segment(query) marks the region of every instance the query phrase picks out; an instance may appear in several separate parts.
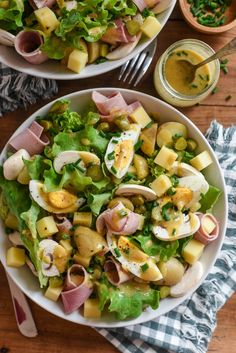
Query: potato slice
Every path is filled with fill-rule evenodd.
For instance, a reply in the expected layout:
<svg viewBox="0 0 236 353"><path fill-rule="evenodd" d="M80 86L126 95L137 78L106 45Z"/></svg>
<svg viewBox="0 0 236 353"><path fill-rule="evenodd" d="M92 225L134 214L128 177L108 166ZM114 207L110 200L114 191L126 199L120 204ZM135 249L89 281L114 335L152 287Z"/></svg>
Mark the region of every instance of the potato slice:
<svg viewBox="0 0 236 353"><path fill-rule="evenodd" d="M147 128L143 130L140 136L140 138L142 142L141 149L143 153L150 157L154 152L155 150L156 137L157 133L158 124L154 123L156 124L152 124L151 127Z"/></svg>

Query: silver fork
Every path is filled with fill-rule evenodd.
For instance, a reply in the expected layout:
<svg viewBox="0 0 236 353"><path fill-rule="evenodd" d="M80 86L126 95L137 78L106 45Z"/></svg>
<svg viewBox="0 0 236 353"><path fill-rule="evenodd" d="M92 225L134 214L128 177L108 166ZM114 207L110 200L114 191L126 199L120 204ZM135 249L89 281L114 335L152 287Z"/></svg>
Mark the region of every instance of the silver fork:
<svg viewBox="0 0 236 353"><path fill-rule="evenodd" d="M154 40L141 52L135 56L135 57L124 64L121 68L120 73L118 79L120 81L126 82L128 78L128 84L131 84L134 80L133 86L135 87L140 81L145 74L149 67L151 63L155 53L156 49L156 40Z"/></svg>

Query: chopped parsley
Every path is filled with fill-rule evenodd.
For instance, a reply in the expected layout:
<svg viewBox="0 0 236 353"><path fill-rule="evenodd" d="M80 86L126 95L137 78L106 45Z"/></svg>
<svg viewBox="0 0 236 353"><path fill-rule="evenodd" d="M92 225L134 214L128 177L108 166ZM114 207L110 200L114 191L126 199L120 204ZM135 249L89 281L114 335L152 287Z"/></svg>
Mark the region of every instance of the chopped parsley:
<svg viewBox="0 0 236 353"><path fill-rule="evenodd" d="M148 271L147 270L149 267L150 266L146 263L140 266L142 272Z"/></svg>
<svg viewBox="0 0 236 353"><path fill-rule="evenodd" d="M121 254L118 248L114 248L114 251L117 257L120 257L121 255Z"/></svg>

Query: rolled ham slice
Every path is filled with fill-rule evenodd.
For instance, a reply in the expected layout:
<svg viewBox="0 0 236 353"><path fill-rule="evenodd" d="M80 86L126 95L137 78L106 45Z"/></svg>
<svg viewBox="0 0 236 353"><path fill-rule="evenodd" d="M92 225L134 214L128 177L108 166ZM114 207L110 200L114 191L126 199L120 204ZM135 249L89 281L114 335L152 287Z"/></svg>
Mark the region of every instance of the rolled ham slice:
<svg viewBox="0 0 236 353"><path fill-rule="evenodd" d="M110 258L105 262L104 269L107 274L108 279L113 285L117 286L133 278L134 276L130 273L127 272L123 270L121 264L116 261L112 258Z"/></svg>
<svg viewBox="0 0 236 353"><path fill-rule="evenodd" d="M29 1L31 6L35 9L37 9L45 7L51 8L56 2L56 0L31 0Z"/></svg>
<svg viewBox="0 0 236 353"><path fill-rule="evenodd" d="M59 232L63 232L64 233L69 234L71 233L71 229L73 225L72 224L67 218L62 216L56 215L55 218L55 222L57 227L59 231Z"/></svg>
<svg viewBox="0 0 236 353"><path fill-rule="evenodd" d="M16 150L23 149L27 150L30 155L40 154L42 153L45 146L49 144L49 140L47 136L43 133L43 127L36 122L34 121L29 128L26 129L19 134L10 141L10 145Z"/></svg>
<svg viewBox="0 0 236 353"><path fill-rule="evenodd" d="M34 30L24 30L20 32L16 35L15 42L14 41L15 48L18 54L20 55L26 60L32 64L40 64L48 60L48 56L44 53L41 51L40 47L43 43L43 39L39 32Z"/></svg>
<svg viewBox="0 0 236 353"><path fill-rule="evenodd" d="M113 27L109 28L101 38L103 41L112 45L114 45L118 43L127 43L135 41L136 37L137 36L131 36L126 29L126 28L122 20L120 19L118 19L114 21L115 25L115 27Z"/></svg>
<svg viewBox="0 0 236 353"><path fill-rule="evenodd" d="M92 95L92 99L99 111L102 115L112 115L112 113L120 111L121 112L125 112L127 109L127 104L124 99L120 92L116 93L113 95L109 97L107 97L100 93L96 91L93 91Z"/></svg>
<svg viewBox="0 0 236 353"><path fill-rule="evenodd" d="M89 276L84 267L76 264L71 266L67 273L65 287L61 294L62 300L64 306L64 310L67 315L78 309L89 297L93 291L89 282ZM77 284L72 280L74 275L78 277L78 282Z"/></svg>
<svg viewBox="0 0 236 353"><path fill-rule="evenodd" d="M215 217L211 214L208 213L208 214L197 213L198 218L199 216L200 223L200 227L196 233L194 235L194 239L195 239L201 242L206 245L211 242L215 240L218 237L219 233L219 224ZM209 235L204 228L204 220L206 217L210 219L215 225L215 227Z"/></svg>
<svg viewBox="0 0 236 353"><path fill-rule="evenodd" d="M97 218L96 225L97 231L102 234L104 234L107 232L118 235L122 234L123 235L129 235L135 233L138 228L139 224L139 215L131 211L127 210L120 201L114 208L105 211ZM122 217L120 212L125 210L128 214Z"/></svg>

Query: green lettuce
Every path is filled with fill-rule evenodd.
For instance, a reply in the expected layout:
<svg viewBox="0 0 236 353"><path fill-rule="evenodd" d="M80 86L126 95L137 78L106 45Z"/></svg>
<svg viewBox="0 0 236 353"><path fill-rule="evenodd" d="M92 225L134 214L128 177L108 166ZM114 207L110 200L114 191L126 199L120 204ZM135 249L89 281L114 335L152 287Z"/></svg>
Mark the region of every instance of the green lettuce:
<svg viewBox="0 0 236 353"><path fill-rule="evenodd" d="M87 201L89 206L91 210L94 215L98 216L102 207L110 198L112 193L110 192L106 193L100 194L92 194L90 193L87 198Z"/></svg>
<svg viewBox="0 0 236 353"><path fill-rule="evenodd" d="M213 206L215 205L219 198L222 192L221 190L216 187L210 185L208 190L206 194L203 195L200 201L201 207L199 211L204 213L208 212L212 212Z"/></svg>
<svg viewBox="0 0 236 353"><path fill-rule="evenodd" d="M25 222L25 223L29 229L33 238L36 239L37 237L36 222L38 218L40 212L40 208L33 200L31 206L28 211L22 212L20 216Z"/></svg>
<svg viewBox="0 0 236 353"><path fill-rule="evenodd" d="M64 58L66 54L66 52L68 48L67 44L60 38L59 38L52 34L51 36L46 36L45 35L44 42L41 46L41 50L51 59L53 59L60 60Z"/></svg>
<svg viewBox="0 0 236 353"><path fill-rule="evenodd" d="M0 8L0 28L7 30L15 30L19 28L23 27L22 18L23 13L24 9L24 1L22 0L9 0L9 6L5 8L1 7Z"/></svg>
<svg viewBox="0 0 236 353"><path fill-rule="evenodd" d="M28 160L24 160L24 163L32 180L41 180L45 169L48 167L47 163L45 163L45 159L43 156L39 155L35 155L33 159Z"/></svg>
<svg viewBox="0 0 236 353"><path fill-rule="evenodd" d="M6 200L3 194L3 192L0 192L0 218L4 221L6 218L8 214L9 210Z"/></svg>
<svg viewBox="0 0 236 353"><path fill-rule="evenodd" d="M146 306L150 306L152 309L156 309L159 305L159 290L153 289L147 284L136 283L128 282L117 287L112 286L105 277L98 284L97 289L99 300L100 310L103 310L106 305L110 312L114 312L119 320L123 320L127 318L134 318L140 316L143 310Z"/></svg>

